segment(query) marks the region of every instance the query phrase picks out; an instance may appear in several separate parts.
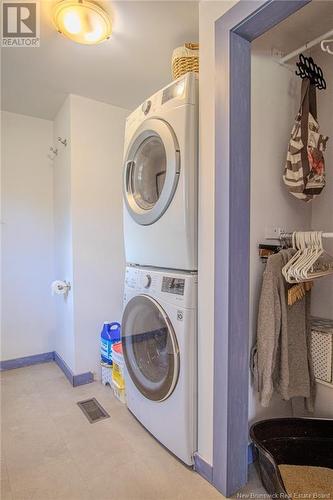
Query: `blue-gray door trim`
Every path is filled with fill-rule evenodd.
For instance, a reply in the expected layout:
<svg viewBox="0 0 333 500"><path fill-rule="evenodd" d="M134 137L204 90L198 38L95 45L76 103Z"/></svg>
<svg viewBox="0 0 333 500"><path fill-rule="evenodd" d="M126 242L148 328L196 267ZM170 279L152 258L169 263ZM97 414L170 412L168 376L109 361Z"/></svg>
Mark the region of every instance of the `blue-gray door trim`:
<svg viewBox="0 0 333 500"><path fill-rule="evenodd" d="M215 285L214 377L213 467L211 483L226 496L232 495L247 482L249 359L249 284L250 178L251 165L250 150L251 128L251 42L256 38L307 4L310 0L271 0L267 2L241 1L215 22L216 85L215 94Z"/></svg>

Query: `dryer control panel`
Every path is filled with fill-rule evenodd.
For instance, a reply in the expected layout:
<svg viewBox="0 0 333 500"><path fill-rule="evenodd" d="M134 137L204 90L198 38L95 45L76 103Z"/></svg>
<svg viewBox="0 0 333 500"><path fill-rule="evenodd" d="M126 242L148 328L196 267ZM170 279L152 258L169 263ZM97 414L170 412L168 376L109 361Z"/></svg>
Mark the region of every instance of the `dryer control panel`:
<svg viewBox="0 0 333 500"><path fill-rule="evenodd" d="M177 108L183 105L195 105L198 101L198 75L194 73L188 73L168 85L161 90L157 92L135 109L126 119L126 128L134 129L141 125L141 124L146 118L159 116L162 110Z"/></svg>

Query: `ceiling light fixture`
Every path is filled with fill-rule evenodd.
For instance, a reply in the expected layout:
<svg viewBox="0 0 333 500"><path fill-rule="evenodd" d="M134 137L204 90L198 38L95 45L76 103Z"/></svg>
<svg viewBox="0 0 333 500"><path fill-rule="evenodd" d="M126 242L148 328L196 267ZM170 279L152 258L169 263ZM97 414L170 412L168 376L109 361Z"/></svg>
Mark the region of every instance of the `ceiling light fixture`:
<svg viewBox="0 0 333 500"><path fill-rule="evenodd" d="M87 0L63 0L55 6L53 14L54 23L58 31L68 38L80 44L97 44L109 38L111 34L111 22L107 13L99 5Z"/></svg>

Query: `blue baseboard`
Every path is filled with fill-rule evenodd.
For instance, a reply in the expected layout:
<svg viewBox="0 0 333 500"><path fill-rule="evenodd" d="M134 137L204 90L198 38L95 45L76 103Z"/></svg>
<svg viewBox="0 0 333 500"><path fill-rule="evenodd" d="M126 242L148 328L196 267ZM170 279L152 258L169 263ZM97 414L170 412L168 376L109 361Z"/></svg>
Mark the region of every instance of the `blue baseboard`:
<svg viewBox="0 0 333 500"><path fill-rule="evenodd" d="M75 387L93 382L93 372L88 372L84 373L75 375L62 358L57 352L54 352L54 361L64 373L66 377L73 387Z"/></svg>
<svg viewBox="0 0 333 500"><path fill-rule="evenodd" d="M0 371L4 371L28 366L41 363L49 362L54 360L54 351L51 352L43 353L35 355L27 356L19 358L2 361L0 363Z"/></svg>
<svg viewBox="0 0 333 500"><path fill-rule="evenodd" d="M73 377L73 386L75 387L93 382L94 378L93 377L93 373L91 372L86 372L81 374L75 375Z"/></svg>
<svg viewBox="0 0 333 500"><path fill-rule="evenodd" d="M73 379L74 375L72 371L65 362L59 354L55 351L54 352L54 360L57 365L62 371L72 386L73 384Z"/></svg>
<svg viewBox="0 0 333 500"><path fill-rule="evenodd" d="M47 362L54 361L63 372L73 387L75 387L93 382L93 372L88 372L84 373L75 375L58 353L54 351L45 353L29 356L3 361L0 362L0 371L10 370Z"/></svg>
<svg viewBox="0 0 333 500"><path fill-rule="evenodd" d="M197 472L204 478L209 482L212 483L213 477L213 467L209 464L196 452L194 454L194 470Z"/></svg>
<svg viewBox="0 0 333 500"><path fill-rule="evenodd" d="M204 478L209 482L212 483L213 475L213 466L209 464L196 452L194 454L194 470L200 474ZM257 458L257 453L252 442L248 446L248 465L252 464Z"/></svg>

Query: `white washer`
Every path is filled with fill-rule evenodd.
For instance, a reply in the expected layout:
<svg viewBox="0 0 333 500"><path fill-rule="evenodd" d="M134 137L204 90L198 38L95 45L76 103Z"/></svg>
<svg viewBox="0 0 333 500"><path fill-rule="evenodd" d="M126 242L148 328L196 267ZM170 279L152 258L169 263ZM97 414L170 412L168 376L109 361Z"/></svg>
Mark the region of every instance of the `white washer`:
<svg viewBox="0 0 333 500"><path fill-rule="evenodd" d="M124 227L126 262L141 265L146 265L174 269L197 270L197 187L198 81L196 73L188 73L155 94L129 116L126 123L123 183L124 207Z"/></svg>
<svg viewBox="0 0 333 500"><path fill-rule="evenodd" d="M124 309L122 321L122 340L125 368L126 397L128 408L137 418L159 441L184 462L189 465L193 465L193 454L197 448L197 336L196 329L197 277L196 273L174 272L149 268L127 267L125 285Z"/></svg>

